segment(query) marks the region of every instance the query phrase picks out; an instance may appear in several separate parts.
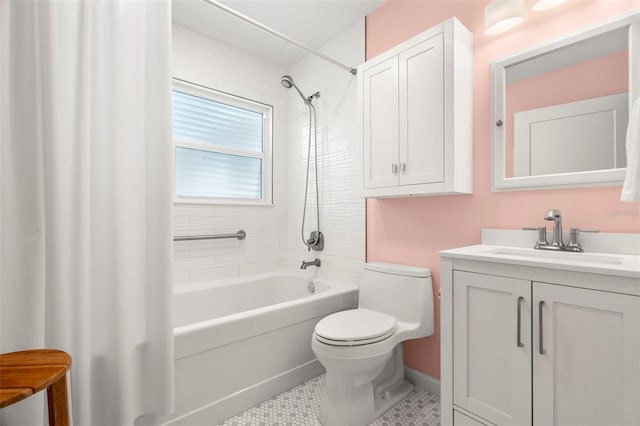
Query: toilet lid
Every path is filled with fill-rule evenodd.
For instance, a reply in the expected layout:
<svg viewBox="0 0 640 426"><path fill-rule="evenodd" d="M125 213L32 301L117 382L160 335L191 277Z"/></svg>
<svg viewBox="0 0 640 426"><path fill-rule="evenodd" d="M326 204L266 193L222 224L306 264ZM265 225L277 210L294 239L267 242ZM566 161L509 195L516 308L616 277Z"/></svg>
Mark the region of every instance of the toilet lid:
<svg viewBox="0 0 640 426"><path fill-rule="evenodd" d="M334 345L361 345L373 343L384 340L392 335L397 330L396 318L392 316L382 313L365 309L353 309L332 314L324 318L316 325L315 330L316 338L321 342Z"/></svg>

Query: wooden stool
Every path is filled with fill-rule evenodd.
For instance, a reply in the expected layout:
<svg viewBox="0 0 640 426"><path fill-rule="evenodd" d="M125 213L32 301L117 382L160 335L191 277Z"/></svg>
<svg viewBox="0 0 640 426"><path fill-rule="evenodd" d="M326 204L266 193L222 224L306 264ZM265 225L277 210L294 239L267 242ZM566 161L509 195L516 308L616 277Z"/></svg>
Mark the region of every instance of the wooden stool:
<svg viewBox="0 0 640 426"><path fill-rule="evenodd" d="M14 352L0 355L0 408L16 403L46 388L48 404L49 424L53 426L66 426L70 425L67 392L66 374L71 365L71 357L64 351L44 349Z"/></svg>

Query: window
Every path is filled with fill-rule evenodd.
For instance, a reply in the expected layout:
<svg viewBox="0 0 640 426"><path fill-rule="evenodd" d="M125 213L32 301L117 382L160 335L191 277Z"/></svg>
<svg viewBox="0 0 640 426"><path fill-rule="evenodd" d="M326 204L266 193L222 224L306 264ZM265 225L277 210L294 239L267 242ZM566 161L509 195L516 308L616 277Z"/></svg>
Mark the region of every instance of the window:
<svg viewBox="0 0 640 426"><path fill-rule="evenodd" d="M175 198L177 202L209 203L270 204L272 167L271 135L272 107L264 104L183 82L174 80L173 89L173 136L175 147Z"/></svg>

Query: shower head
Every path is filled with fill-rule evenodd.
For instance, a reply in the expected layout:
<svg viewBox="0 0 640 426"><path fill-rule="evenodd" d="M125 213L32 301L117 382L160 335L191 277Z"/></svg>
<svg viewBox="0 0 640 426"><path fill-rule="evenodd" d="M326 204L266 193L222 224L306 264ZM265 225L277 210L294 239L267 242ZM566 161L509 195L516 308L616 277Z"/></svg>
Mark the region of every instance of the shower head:
<svg viewBox="0 0 640 426"><path fill-rule="evenodd" d="M293 85L293 81L290 75L284 75L283 77L282 75L281 82L282 86L288 89L292 87Z"/></svg>
<svg viewBox="0 0 640 426"><path fill-rule="evenodd" d="M281 83L284 88L290 89L291 87L295 88L295 89L300 96L307 105L310 103L310 98L305 97L293 81L292 77L288 75L284 75L281 79Z"/></svg>

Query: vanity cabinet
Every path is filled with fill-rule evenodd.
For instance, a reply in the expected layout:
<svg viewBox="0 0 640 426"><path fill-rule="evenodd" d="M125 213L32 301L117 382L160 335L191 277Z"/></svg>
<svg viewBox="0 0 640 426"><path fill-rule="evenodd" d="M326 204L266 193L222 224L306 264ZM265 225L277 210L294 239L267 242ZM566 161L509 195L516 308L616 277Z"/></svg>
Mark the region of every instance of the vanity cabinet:
<svg viewBox="0 0 640 426"><path fill-rule="evenodd" d="M640 280L635 278L517 266L491 262L443 257L442 284L442 424L529 425L640 425Z"/></svg>
<svg viewBox="0 0 640 426"><path fill-rule="evenodd" d="M640 425L640 404L640 297L533 282L533 315L534 321L533 352L533 418L536 425L567 424L592 425Z"/></svg>
<svg viewBox="0 0 640 426"><path fill-rule="evenodd" d="M531 424L531 309L531 298L530 281L458 271L454 271L454 299L453 324L454 330L453 359L454 375L453 379L454 401L457 407L463 408L495 424L514 425ZM519 332L521 342L527 342L522 346L517 346ZM518 309L520 309L519 321L515 321Z"/></svg>
<svg viewBox="0 0 640 426"><path fill-rule="evenodd" d="M472 192L472 123L473 84L472 35L456 18L451 18L363 64L358 67L358 92L361 124L364 197L385 197L419 195L434 195Z"/></svg>

